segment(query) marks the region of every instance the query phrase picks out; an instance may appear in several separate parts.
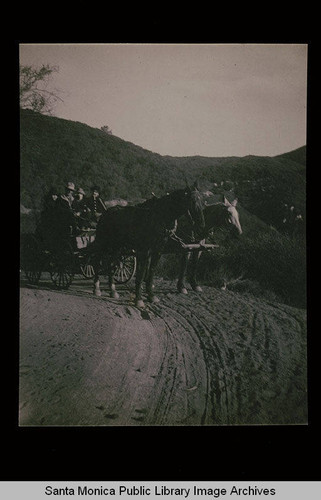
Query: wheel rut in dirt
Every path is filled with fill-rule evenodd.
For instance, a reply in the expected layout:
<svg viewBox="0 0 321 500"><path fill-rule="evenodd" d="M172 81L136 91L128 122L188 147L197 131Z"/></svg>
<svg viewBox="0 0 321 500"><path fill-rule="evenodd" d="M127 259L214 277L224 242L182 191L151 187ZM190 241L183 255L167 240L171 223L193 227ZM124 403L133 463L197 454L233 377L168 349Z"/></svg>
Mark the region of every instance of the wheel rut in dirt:
<svg viewBox="0 0 321 500"><path fill-rule="evenodd" d="M147 305L144 311L133 307L133 297L130 289L123 291L119 301L106 297L97 298L78 288L62 291L21 288L20 326L20 425L124 425L128 426L292 424L307 423L307 386L306 311L231 292L205 287L203 293L190 292L187 296L176 293L174 284L162 281L156 284L160 303Z"/></svg>

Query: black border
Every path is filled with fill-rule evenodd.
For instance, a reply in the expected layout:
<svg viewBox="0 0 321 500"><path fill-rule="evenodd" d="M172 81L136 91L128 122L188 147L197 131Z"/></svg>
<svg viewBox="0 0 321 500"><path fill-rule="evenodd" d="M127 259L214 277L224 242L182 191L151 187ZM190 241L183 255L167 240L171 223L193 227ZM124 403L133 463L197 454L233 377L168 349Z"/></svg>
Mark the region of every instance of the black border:
<svg viewBox="0 0 321 500"><path fill-rule="evenodd" d="M213 481L236 480L253 481L283 481L320 480L317 451L318 428L314 403L316 396L316 371L312 353L316 351L316 344L309 327L309 424L305 426L171 427L99 428L94 427L50 428L19 428L17 419L18 395L19 301L19 274L13 286L15 329L5 327L5 332L9 333L9 356L4 352L10 363L2 379L4 389L9 394L4 396L5 423L1 425L4 463L1 469L0 480L11 481L75 481L79 480L116 481L202 480ZM134 19L112 26L112 16L106 15L106 30L98 29L92 39L84 38L89 31L85 29L78 35L62 35L59 27L53 37L44 25L36 36L28 24L24 25L26 36L21 29L17 36L9 42L9 53L13 59L13 93L17 93L17 56L19 43L231 43L308 43L309 49L308 182L313 160L312 111L315 95L315 83L312 77L315 48L313 37L302 30L305 25L307 13L303 12L300 21L300 29L293 35L276 36L276 27L285 27L275 13L273 28L274 36L264 39L257 20L251 36L244 25L236 32L234 28L225 31L225 35L218 35L217 27L222 21L219 15L202 11L192 15L193 23L187 25L182 35L183 15L164 14L164 7L158 6L162 13L146 19L146 11L142 19L144 30ZM13 154L14 168L10 168L19 195L19 111L15 98L13 108L13 128L15 135ZM308 317L311 324L311 307L312 295L309 291ZM61 27L66 28L69 19L63 19ZM14 259L19 257L19 250L13 253ZM19 216L17 208L17 228L19 228ZM210 24L205 20L209 14L211 18ZM19 241L19 235L14 233L15 241ZM100 14L96 11L96 21Z"/></svg>

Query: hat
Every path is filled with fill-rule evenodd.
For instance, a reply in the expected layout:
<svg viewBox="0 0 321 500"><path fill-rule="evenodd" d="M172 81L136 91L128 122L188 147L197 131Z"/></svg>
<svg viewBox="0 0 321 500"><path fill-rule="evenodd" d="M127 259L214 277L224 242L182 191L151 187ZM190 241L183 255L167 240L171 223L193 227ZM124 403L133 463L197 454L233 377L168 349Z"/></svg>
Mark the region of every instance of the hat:
<svg viewBox="0 0 321 500"><path fill-rule="evenodd" d="M85 195L85 192L84 191L80 186L77 191L77 193Z"/></svg>
<svg viewBox="0 0 321 500"><path fill-rule="evenodd" d="M68 182L66 187L68 190L75 191L75 187L74 183L70 182Z"/></svg>

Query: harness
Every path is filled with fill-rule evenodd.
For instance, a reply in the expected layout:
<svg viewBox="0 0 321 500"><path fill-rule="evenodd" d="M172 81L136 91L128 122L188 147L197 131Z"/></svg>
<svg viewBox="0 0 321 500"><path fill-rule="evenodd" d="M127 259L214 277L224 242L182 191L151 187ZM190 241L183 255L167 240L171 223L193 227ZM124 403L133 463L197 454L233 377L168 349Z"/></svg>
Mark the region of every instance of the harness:
<svg viewBox="0 0 321 500"><path fill-rule="evenodd" d="M175 226L173 229L169 230L168 231L169 238L178 243L183 247L185 247L185 243L179 236L178 237L176 233L177 225L177 218L175 221Z"/></svg>

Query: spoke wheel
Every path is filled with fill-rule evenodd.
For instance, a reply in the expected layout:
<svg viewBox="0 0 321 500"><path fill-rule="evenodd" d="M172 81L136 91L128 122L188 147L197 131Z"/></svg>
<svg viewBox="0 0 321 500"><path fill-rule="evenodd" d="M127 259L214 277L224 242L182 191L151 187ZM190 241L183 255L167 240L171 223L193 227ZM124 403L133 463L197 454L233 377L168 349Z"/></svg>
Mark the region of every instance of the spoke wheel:
<svg viewBox="0 0 321 500"><path fill-rule="evenodd" d="M91 262L92 261L92 257L91 255L87 255L83 257L82 262L80 265L80 270L82 274L85 279L92 279L94 276L94 268Z"/></svg>
<svg viewBox="0 0 321 500"><path fill-rule="evenodd" d="M29 284L36 285L38 284L41 276L42 272L36 269L30 269L27 271L25 271L26 276Z"/></svg>
<svg viewBox="0 0 321 500"><path fill-rule="evenodd" d="M50 275L52 281L58 289L68 289L73 281L75 267L75 263L74 254L71 245L67 244L66 248L55 251L52 255L50 266Z"/></svg>
<svg viewBox="0 0 321 500"><path fill-rule="evenodd" d="M134 277L136 270L136 257L133 255L122 256L119 260L114 263L114 279L116 283L120 284L124 284L129 282Z"/></svg>

